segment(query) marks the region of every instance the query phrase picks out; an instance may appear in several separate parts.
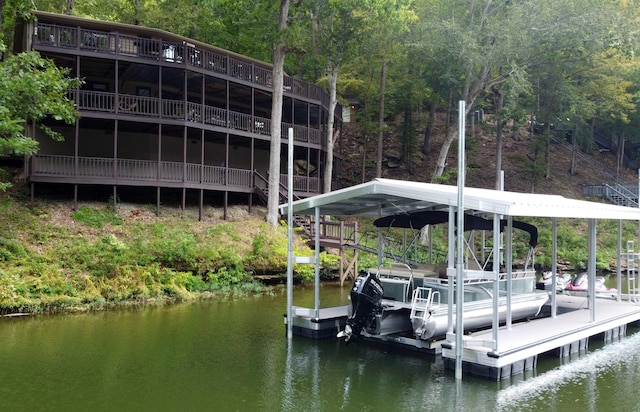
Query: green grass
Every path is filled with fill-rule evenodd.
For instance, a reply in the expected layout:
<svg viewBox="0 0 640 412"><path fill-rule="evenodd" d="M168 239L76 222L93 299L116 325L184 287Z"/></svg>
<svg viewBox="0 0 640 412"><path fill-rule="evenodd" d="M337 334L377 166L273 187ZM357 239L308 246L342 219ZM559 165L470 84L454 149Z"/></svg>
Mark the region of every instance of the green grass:
<svg viewBox="0 0 640 412"><path fill-rule="evenodd" d="M177 216L156 217L152 211L137 209L136 213L113 212L112 206L83 206L74 212L69 206L40 201L32 211L25 200L4 195L0 209L0 225L3 229L0 239L0 313L31 312L84 311L119 305L143 304L148 302L185 301L206 297L244 294L267 293L269 289L253 279L252 273L286 273L286 233L282 228L270 229L260 216L244 216L236 220L204 222ZM297 241L296 253L309 256L313 253L303 242ZM309 277L307 264L295 275L305 278ZM137 219L142 213L146 219Z"/></svg>

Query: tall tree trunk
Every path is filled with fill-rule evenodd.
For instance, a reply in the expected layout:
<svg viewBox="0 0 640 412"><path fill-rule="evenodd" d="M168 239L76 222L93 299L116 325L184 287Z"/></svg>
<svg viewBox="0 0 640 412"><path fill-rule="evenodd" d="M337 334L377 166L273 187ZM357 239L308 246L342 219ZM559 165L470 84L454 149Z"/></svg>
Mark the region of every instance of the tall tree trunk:
<svg viewBox="0 0 640 412"><path fill-rule="evenodd" d="M140 19L141 1L139 0L135 0L135 9L134 14L135 12L134 23L136 25L140 25L141 21Z"/></svg>
<svg viewBox="0 0 640 412"><path fill-rule="evenodd" d="M495 190L502 190L501 184L502 158L502 147L504 119L503 120L502 110L504 106L504 94L499 90L495 90L498 95L497 106L496 114L497 112L496 125L496 159L495 182Z"/></svg>
<svg viewBox="0 0 640 412"><path fill-rule="evenodd" d="M572 129L572 135L571 133L572 143L572 158L571 162L570 175L575 175L577 171L577 153L578 149L576 131L575 125Z"/></svg>
<svg viewBox="0 0 640 412"><path fill-rule="evenodd" d="M436 106L435 103L429 103L429 115L426 127L425 128L423 145L422 146L422 154L428 155L431 151L431 140L433 133L433 129L435 121Z"/></svg>
<svg viewBox="0 0 640 412"><path fill-rule="evenodd" d="M376 177L380 178L382 175L383 149L384 143L384 118L385 96L386 72L386 62L383 57L381 70L380 89L380 105L379 109L378 130L377 158L376 173Z"/></svg>
<svg viewBox="0 0 640 412"><path fill-rule="evenodd" d="M274 46L272 75L273 79L272 108L270 133L271 133L268 187L267 221L270 226L275 227L278 223L279 190L280 172L281 146L281 129L282 113L283 91L284 63L286 54L285 49L285 41L283 37L280 37ZM281 0L278 31L282 35L287 26L289 10L289 0ZM288 144L293 144L293 141L289 141Z"/></svg>
<svg viewBox="0 0 640 412"><path fill-rule="evenodd" d="M338 65L329 63L328 74L330 92L329 107L327 130L327 150L323 182L323 193L327 193L331 191L332 176L333 170L334 131L335 114L335 110L337 103L337 79L339 71Z"/></svg>
<svg viewBox="0 0 640 412"><path fill-rule="evenodd" d="M446 166L446 161L449 151L450 147L454 140L456 140L458 133L458 128L457 123L450 127L442 146L437 159L436 166L434 173L433 173L431 182L436 183L439 177L441 177L443 173ZM461 115L467 116L473 103L467 101L465 105L465 112Z"/></svg>
<svg viewBox="0 0 640 412"><path fill-rule="evenodd" d="M73 13L74 4L74 0L67 0L66 8L65 13L67 15L72 15Z"/></svg>

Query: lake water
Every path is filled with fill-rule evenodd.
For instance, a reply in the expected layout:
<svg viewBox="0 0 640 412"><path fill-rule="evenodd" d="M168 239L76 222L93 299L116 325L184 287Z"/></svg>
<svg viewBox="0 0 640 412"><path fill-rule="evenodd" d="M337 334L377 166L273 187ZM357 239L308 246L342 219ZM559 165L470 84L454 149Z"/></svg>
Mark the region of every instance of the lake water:
<svg viewBox="0 0 640 412"><path fill-rule="evenodd" d="M283 316L286 311L286 292L277 295L85 314L10 318L0 318L0 411L424 411L564 411L637 410L640 406L640 334L632 333L617 342L607 344L591 341L588 352L564 360L540 356L536 370L501 382L465 376L456 382L453 371L444 370L440 357L395 352L365 344L348 345L333 339L318 341L297 337L290 341L286 339ZM346 302L349 286L322 285L322 307ZM294 291L294 304L313 308L313 289L309 287Z"/></svg>

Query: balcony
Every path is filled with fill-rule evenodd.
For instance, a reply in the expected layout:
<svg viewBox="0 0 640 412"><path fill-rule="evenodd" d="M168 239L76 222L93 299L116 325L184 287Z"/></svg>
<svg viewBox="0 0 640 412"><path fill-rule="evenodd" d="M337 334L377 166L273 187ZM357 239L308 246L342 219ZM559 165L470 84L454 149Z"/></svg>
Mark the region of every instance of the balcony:
<svg viewBox="0 0 640 412"><path fill-rule="evenodd" d="M162 99L150 97L103 92L79 90L80 91L69 91L69 97L74 99L78 110L117 114L144 117L180 120L193 124L208 125L237 131L241 131L270 137L271 120L269 119L210 106L178 100ZM324 141L321 130L287 123L281 123L281 135L285 138L290 127L294 129L294 141L316 145L323 146Z"/></svg>
<svg viewBox="0 0 640 412"><path fill-rule="evenodd" d="M268 89L272 87L272 70L265 62L263 67L250 58L243 60L241 56L212 47L208 49L198 47L186 40L176 41L179 36L171 36L171 38L148 38L117 32L96 30L79 27L38 22L33 37L33 45L35 49L48 48L57 48L84 54L89 53L117 57L159 61L177 65L181 65L213 74L222 75ZM320 86L290 77L286 75L283 80L283 93L290 95L318 101L326 108L329 104L329 96ZM339 104L336 108L337 117L341 117L342 109ZM105 26L110 23L92 21ZM131 30L135 30L136 26L131 26ZM167 33L158 31L158 35Z"/></svg>
<svg viewBox="0 0 640 412"><path fill-rule="evenodd" d="M86 184L100 184L141 186L184 187L211 190L228 190L247 193L253 192L256 185L253 171L249 170L189 163L124 159L46 155L33 155L31 165L31 180L38 182L52 182ZM320 179L312 177L294 176L294 191L304 195L320 194ZM288 175L281 175L281 181L286 181Z"/></svg>

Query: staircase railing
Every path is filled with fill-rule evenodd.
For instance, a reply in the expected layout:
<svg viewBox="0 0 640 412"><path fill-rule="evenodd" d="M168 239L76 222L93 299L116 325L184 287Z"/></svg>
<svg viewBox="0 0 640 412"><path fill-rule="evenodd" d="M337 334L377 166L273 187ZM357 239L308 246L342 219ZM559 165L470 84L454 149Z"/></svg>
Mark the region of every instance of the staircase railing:
<svg viewBox="0 0 640 412"><path fill-rule="evenodd" d="M599 185L583 185L583 195L585 196L601 198L615 204L631 207L638 207L638 187L632 185L610 184L603 184Z"/></svg>

